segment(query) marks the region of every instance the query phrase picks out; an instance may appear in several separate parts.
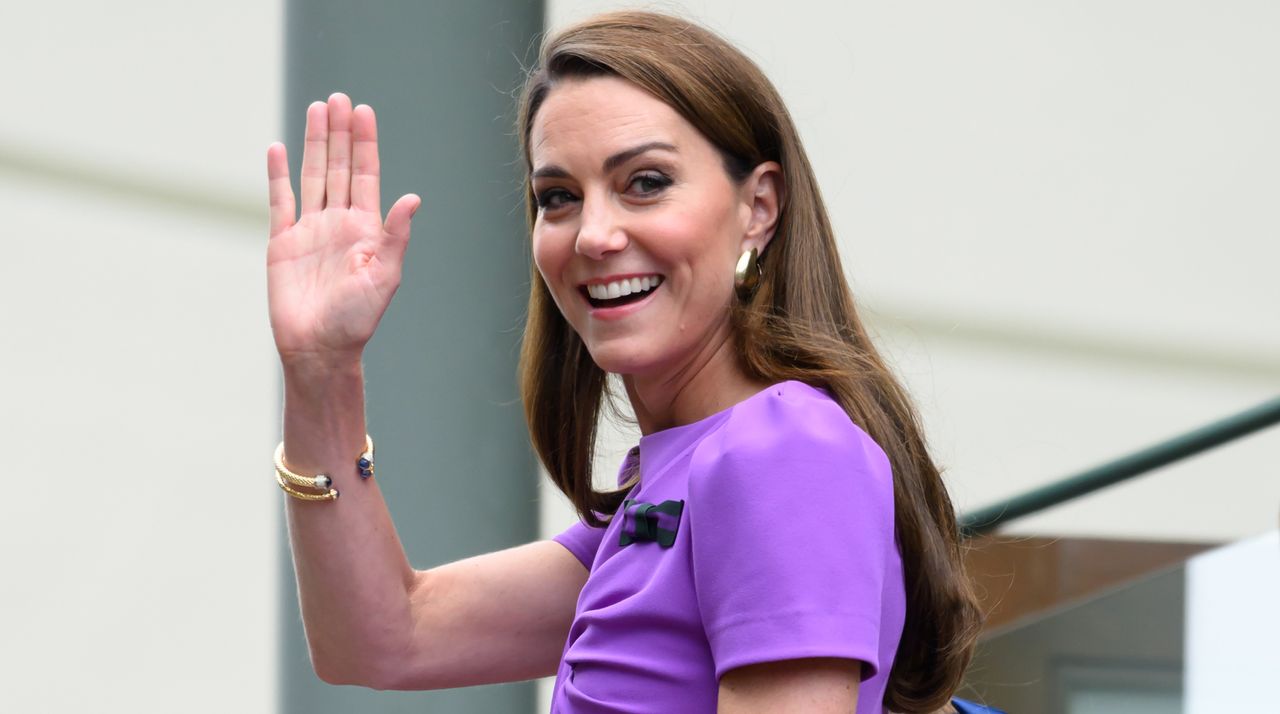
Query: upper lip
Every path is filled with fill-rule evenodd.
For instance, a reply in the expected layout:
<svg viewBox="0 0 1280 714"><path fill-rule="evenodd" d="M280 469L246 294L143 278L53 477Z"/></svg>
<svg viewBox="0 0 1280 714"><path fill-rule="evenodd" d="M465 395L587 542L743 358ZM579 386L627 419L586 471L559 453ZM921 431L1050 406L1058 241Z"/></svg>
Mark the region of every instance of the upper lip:
<svg viewBox="0 0 1280 714"><path fill-rule="evenodd" d="M648 272L640 272L621 274L592 278L580 283L580 287L585 287L591 285L604 284L648 276L661 277L660 273L650 271Z"/></svg>

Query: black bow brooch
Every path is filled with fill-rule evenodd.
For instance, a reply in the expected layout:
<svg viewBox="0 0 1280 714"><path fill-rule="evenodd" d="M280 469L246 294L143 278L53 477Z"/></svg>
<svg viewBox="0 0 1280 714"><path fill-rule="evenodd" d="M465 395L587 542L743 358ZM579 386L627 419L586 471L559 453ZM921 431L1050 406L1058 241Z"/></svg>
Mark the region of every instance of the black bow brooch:
<svg viewBox="0 0 1280 714"><path fill-rule="evenodd" d="M674 543L684 503L682 500L668 500L658 504L649 503L628 499L623 503L624 521L622 526L619 546L626 546L635 542L656 542L663 548L670 548Z"/></svg>

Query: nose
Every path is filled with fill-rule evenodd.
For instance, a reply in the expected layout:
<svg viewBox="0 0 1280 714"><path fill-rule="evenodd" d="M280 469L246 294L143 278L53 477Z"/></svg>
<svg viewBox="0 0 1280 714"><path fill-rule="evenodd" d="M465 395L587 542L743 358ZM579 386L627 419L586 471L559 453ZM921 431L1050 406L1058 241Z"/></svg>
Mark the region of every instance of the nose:
<svg viewBox="0 0 1280 714"><path fill-rule="evenodd" d="M584 197L581 212L581 218L575 243L575 253L597 260L624 249L628 243L627 235L614 208L604 199Z"/></svg>

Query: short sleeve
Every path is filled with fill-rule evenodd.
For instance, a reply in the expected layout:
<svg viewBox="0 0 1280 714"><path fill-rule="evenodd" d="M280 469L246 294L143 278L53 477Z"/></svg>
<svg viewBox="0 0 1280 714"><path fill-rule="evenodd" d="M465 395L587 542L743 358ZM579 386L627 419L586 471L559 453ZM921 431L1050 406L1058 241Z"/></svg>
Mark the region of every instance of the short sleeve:
<svg viewBox="0 0 1280 714"><path fill-rule="evenodd" d="M552 538L569 550L590 572L603 537L606 527L589 527L579 519L571 526ZM624 458L619 468L617 482L621 487L637 464L638 449L633 447Z"/></svg>
<svg viewBox="0 0 1280 714"><path fill-rule="evenodd" d="M889 553L895 546L893 524L893 490L890 464L879 446L849 419L841 407L822 392L802 385L800 389L771 388L770 393L737 410L719 432L699 445L690 475L689 510L693 572L697 600L719 679L728 670L749 664L807 657L841 657L863 661L863 680L891 664L879 662L882 603Z"/></svg>
<svg viewBox="0 0 1280 714"><path fill-rule="evenodd" d="M581 562L589 572L592 568L593 562L602 540L605 528L593 528L579 520L553 538L554 541L559 543L567 549Z"/></svg>

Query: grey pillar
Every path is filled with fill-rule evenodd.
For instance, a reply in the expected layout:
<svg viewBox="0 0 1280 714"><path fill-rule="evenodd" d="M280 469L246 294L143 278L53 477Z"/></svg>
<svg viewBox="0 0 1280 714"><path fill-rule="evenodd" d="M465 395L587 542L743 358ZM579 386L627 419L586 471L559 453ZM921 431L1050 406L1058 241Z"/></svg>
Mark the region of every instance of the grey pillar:
<svg viewBox="0 0 1280 714"><path fill-rule="evenodd" d="M536 472L520 407L515 370L528 286L528 251L520 200L513 92L521 80L521 65L531 63L543 17L542 1L510 0L348 2L344 0L288 0L286 14L286 135L296 178L307 104L338 90L374 107L379 117L384 212L404 192L422 195L400 289L365 356L369 430L377 441L377 476L412 564L420 569L534 540L537 535ZM326 685L317 679L310 666L296 600L296 583L282 534L282 712L476 712L532 712L534 691L529 682L432 692L398 693Z"/></svg>

